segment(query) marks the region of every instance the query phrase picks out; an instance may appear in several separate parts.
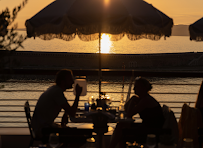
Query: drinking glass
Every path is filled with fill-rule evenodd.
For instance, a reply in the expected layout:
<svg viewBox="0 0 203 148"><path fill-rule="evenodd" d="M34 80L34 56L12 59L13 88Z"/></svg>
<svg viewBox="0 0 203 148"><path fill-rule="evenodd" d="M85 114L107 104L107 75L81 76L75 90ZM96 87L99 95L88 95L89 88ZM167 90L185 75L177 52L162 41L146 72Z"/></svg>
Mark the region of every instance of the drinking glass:
<svg viewBox="0 0 203 148"><path fill-rule="evenodd" d="M183 141L183 148L193 148L193 139L189 138L184 138Z"/></svg>
<svg viewBox="0 0 203 148"><path fill-rule="evenodd" d="M106 103L109 107L112 102L112 100L110 96L106 95L105 94Z"/></svg>
<svg viewBox="0 0 203 148"><path fill-rule="evenodd" d="M150 148L154 148L156 145L156 135L152 134L148 134L147 136L146 143L147 147Z"/></svg>
<svg viewBox="0 0 203 148"><path fill-rule="evenodd" d="M59 146L60 142L59 141L59 134L57 133L51 133L49 137L49 145L53 148L57 148L55 147Z"/></svg>
<svg viewBox="0 0 203 148"><path fill-rule="evenodd" d="M91 106L94 102L94 96L90 96L88 100L89 105Z"/></svg>

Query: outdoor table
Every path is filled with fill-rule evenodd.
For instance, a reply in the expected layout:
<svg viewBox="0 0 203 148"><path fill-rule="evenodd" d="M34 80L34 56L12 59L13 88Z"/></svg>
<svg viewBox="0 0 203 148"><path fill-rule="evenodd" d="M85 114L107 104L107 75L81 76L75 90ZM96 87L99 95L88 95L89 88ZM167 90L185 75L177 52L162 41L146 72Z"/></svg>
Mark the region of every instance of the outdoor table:
<svg viewBox="0 0 203 148"><path fill-rule="evenodd" d="M91 115L96 113L100 112L105 115L109 117L108 121L107 119L108 123L126 122L133 122L136 120L133 118L126 118L128 117L122 118L116 117L115 115L109 112L105 111L84 111L80 110L81 113L83 113L79 115L81 116L71 117L70 118L71 122L76 123L93 123L93 121L91 117Z"/></svg>
<svg viewBox="0 0 203 148"><path fill-rule="evenodd" d="M97 132L97 148L102 148L104 143L103 144L103 139L104 133L108 132L108 127L107 123L127 122L134 122L135 120L131 118L118 118L114 115L110 113L105 111L97 110L98 111L94 111L86 112L85 111L84 116L76 117L70 117L71 122L78 123L93 123L93 128L95 132L96 134Z"/></svg>
<svg viewBox="0 0 203 148"><path fill-rule="evenodd" d="M70 117L71 122L76 123L93 123L93 121L91 117L81 116L83 117ZM115 117L114 119L108 119L108 123L112 123L125 122L134 122L135 120L136 119L128 118L123 118L123 119Z"/></svg>

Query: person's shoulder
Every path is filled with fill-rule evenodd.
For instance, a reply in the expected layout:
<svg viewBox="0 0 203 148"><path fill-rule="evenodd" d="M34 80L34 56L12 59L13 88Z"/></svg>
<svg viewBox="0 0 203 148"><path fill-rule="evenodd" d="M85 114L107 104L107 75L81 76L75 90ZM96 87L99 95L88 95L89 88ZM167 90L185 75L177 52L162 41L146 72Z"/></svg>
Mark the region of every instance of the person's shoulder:
<svg viewBox="0 0 203 148"><path fill-rule="evenodd" d="M135 101L137 101L135 102L142 100L136 95L134 95L130 98Z"/></svg>
<svg viewBox="0 0 203 148"><path fill-rule="evenodd" d="M154 97L149 94L147 97L149 101L150 100L154 102L159 103Z"/></svg>
<svg viewBox="0 0 203 148"><path fill-rule="evenodd" d="M57 85L53 85L49 87L48 90L60 90L58 91L62 90L61 91L63 90Z"/></svg>
<svg viewBox="0 0 203 148"><path fill-rule="evenodd" d="M151 99L150 98L151 101L149 103L150 106L156 108L162 108L159 102L160 101L158 101L153 97L150 95Z"/></svg>
<svg viewBox="0 0 203 148"><path fill-rule="evenodd" d="M51 94L60 94L58 93L63 94L63 92L61 88L60 87L56 85L54 85L50 86L47 90L46 93Z"/></svg>
<svg viewBox="0 0 203 148"><path fill-rule="evenodd" d="M136 95L134 95L130 98L133 99L138 99L140 98Z"/></svg>

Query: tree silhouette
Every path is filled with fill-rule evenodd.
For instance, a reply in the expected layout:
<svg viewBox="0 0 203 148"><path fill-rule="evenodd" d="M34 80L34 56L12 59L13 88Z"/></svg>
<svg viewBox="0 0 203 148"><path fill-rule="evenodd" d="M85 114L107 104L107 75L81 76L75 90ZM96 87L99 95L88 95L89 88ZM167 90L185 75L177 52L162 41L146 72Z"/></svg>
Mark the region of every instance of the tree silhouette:
<svg viewBox="0 0 203 148"><path fill-rule="evenodd" d="M10 58L5 59L4 56L10 57L14 51L16 51L17 48L21 47L23 48L22 44L25 39L26 41L27 36L18 34L18 33L16 30L18 25L16 24L18 23L13 24L17 16L18 12L24 8L28 1L29 0L23 0L22 3L14 8L13 8L12 12L7 8L4 9L0 14L0 74L2 74L0 77L0 82L3 78L4 81L6 79L4 73L4 65L10 62ZM10 27L10 29L7 28Z"/></svg>
<svg viewBox="0 0 203 148"><path fill-rule="evenodd" d="M18 47L22 47L23 49L22 43L26 38L26 36L20 35L16 32L17 26L17 22L16 24L12 25L15 20L19 11L25 6L28 1L29 0L23 0L22 4L21 4L13 9L12 14L7 7L0 14L0 50L4 50L13 51L11 50L15 51ZM13 25L11 29L8 29L8 26L10 26Z"/></svg>

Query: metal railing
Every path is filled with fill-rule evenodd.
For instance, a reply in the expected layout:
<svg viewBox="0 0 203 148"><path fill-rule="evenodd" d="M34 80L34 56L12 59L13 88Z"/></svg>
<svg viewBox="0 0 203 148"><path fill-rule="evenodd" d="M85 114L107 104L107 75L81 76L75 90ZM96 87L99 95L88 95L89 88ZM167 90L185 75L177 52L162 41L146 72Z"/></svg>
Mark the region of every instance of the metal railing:
<svg viewBox="0 0 203 148"><path fill-rule="evenodd" d="M13 98L2 98L1 96L0 103L0 127L27 127L27 123L24 111L24 105L25 101L30 100L31 114L32 114L34 110L35 104L38 98L30 98L28 99L24 98L20 98L13 96ZM157 77L203 77L203 72L186 72L182 71L176 72L171 72L164 71L160 72L154 71L134 71L134 76ZM173 111L178 121L181 113L182 104L187 103L192 107L194 107L194 101L183 101L179 100L169 101L162 100L158 102L162 105L165 104L169 106ZM23 69L19 70L13 70L16 76L21 75L25 76L30 75L36 75L53 76L52 79L57 71L58 70L27 70ZM120 76L131 77L133 72L130 70L118 70L102 69L102 76ZM171 95L175 96L182 95L193 96L193 98L197 98L197 92L175 92L177 91L169 92L164 92L158 91L160 92L151 92L152 95ZM0 89L0 93L30 93L34 92L41 93L45 90L37 90L21 89L23 90L15 89L17 90L11 89ZM98 76L98 70L73 70L74 75ZM173 85L176 86L192 86L199 87L200 84L195 84L179 83L175 84L157 83L152 85L167 86ZM30 81L22 80L24 81L19 80L15 81L8 81L8 83L14 83L18 82L23 83L52 83L52 81L46 81L38 80ZM119 91L105 91L106 93L111 94L120 94L122 93L127 94L127 91L124 90L123 92ZM102 82L102 84L116 84L121 85L123 84L126 85L130 83L114 82ZM112 101L117 107L120 101ZM89 94L94 93L98 93L98 91L88 91ZM61 113L57 119L57 123L60 121ZM82 103L78 106L81 108L83 107L84 103ZM80 100L81 103L87 100ZM11 104L14 102L19 102L16 104ZM65 91L68 93L73 92L69 91ZM9 76L9 69L7 73ZM96 84L98 82L91 82ZM136 118L140 118L137 115ZM68 100L71 102L72 100Z"/></svg>
<svg viewBox="0 0 203 148"><path fill-rule="evenodd" d="M30 106L31 108L31 114L33 113L35 105L32 104L35 104L38 98L31 99L26 99L12 98L6 99L2 98L0 100L0 127L5 127L3 128L10 127L27 127L27 123L24 111L24 103L28 100L30 101L28 102L32 102ZM179 118L181 113L181 109L183 104L186 103L194 107L194 101L159 101L161 105L165 104L169 106L174 112L175 115L178 121ZM196 96L198 94L196 93L191 93L173 92L154 92L150 94L167 95L192 95ZM28 90L30 89L24 90L12 90L0 89L0 92L10 93L15 92L23 92L21 93L28 92L36 92L40 93L44 91L45 90ZM199 84L155 84L158 85L192 85L199 86ZM118 93L122 93L127 94L127 92L114 92L110 91L105 93L111 94ZM57 122L59 122L62 115L60 114L57 119ZM115 84L111 82L110 82L103 82L103 84ZM88 91L88 93L99 93L96 91ZM82 108L84 103L79 104L79 108ZM120 101L112 101L118 105ZM12 104L12 102L20 102L20 104ZM80 100L80 102L83 102L87 100L85 100ZM67 91L69 94L70 92L73 93L71 91ZM75 100L69 100L71 102ZM2 104L1 102L3 102L6 104ZM179 111L175 111L177 108L178 110ZM122 83L117 83L116 81L117 84L121 84ZM140 118L136 116L135 118ZM124 83L127 84L129 83Z"/></svg>

